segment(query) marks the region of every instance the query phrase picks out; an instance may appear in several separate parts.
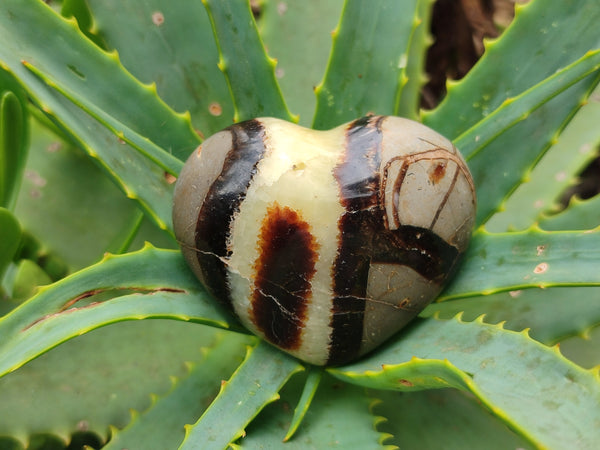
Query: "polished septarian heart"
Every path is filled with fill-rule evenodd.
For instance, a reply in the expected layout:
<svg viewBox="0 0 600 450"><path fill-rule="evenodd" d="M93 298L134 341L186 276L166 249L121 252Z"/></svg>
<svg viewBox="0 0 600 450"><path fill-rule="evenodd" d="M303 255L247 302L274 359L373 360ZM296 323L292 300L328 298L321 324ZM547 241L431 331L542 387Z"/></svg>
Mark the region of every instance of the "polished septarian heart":
<svg viewBox="0 0 600 450"><path fill-rule="evenodd" d="M346 363L374 349L404 326L438 295L468 245L474 221L476 200L473 181L466 164L450 141L420 123L392 116L368 116L328 131L314 131L274 118L259 118L236 124L210 137L189 157L176 184L173 213L174 229L188 264L212 295L230 308L248 329L290 354L315 365L337 365Z"/></svg>

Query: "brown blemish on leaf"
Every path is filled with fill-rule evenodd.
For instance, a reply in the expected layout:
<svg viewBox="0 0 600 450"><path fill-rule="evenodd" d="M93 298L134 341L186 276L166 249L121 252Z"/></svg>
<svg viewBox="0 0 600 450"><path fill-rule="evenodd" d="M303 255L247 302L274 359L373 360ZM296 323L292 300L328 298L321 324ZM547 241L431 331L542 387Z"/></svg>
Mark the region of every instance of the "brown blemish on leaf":
<svg viewBox="0 0 600 450"><path fill-rule="evenodd" d="M157 26L161 26L164 22L164 15L159 11L157 11L152 14L152 22Z"/></svg>
<svg viewBox="0 0 600 450"><path fill-rule="evenodd" d="M547 271L548 267L549 267L547 263L544 262L539 264L535 267L534 272L536 274L541 274Z"/></svg>
<svg viewBox="0 0 600 450"><path fill-rule="evenodd" d="M62 145L60 142L53 142L47 146L46 150L50 153L55 153L59 151L61 149Z"/></svg>
<svg viewBox="0 0 600 450"><path fill-rule="evenodd" d="M536 252L537 256L541 256L544 252L546 248L546 246L544 245L538 245L536 248Z"/></svg>
<svg viewBox="0 0 600 450"><path fill-rule="evenodd" d="M212 102L209 106L209 111L211 115L216 116L220 116L222 113L222 109L221 105L217 102Z"/></svg>
<svg viewBox="0 0 600 450"><path fill-rule="evenodd" d="M37 171L33 170L27 169L24 174L25 178L31 181L34 186L39 187L43 187L47 184L47 180L45 178L41 177Z"/></svg>
<svg viewBox="0 0 600 450"><path fill-rule="evenodd" d="M177 178L173 175L167 172L165 172L164 175L164 177L167 183L169 184L173 184L176 180Z"/></svg>
<svg viewBox="0 0 600 450"><path fill-rule="evenodd" d="M287 11L288 7L286 3L282 1L278 3L277 7L277 11L280 16L283 16Z"/></svg>
<svg viewBox="0 0 600 450"><path fill-rule="evenodd" d="M400 379L398 380L399 384L400 384L407 387L414 387L414 384L408 380L404 379Z"/></svg>
<svg viewBox="0 0 600 450"><path fill-rule="evenodd" d="M111 299L105 301L93 302L81 307L73 307L74 305L82 300L107 291L117 291L121 290L126 291L132 291L144 294L153 294L159 292L185 293L185 290L165 287L161 288L153 288L153 289L137 287L126 287L121 288L114 288L92 289L84 292L64 303L62 307L57 312L45 315L37 319L25 327L20 331L26 331L30 328L50 318L80 310L91 308L111 300Z"/></svg>

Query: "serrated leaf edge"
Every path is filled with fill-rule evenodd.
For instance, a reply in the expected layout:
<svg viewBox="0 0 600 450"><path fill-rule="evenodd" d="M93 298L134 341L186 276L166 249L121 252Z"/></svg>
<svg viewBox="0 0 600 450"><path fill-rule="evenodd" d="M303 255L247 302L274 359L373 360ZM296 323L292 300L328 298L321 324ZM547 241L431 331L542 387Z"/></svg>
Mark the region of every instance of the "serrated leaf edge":
<svg viewBox="0 0 600 450"><path fill-rule="evenodd" d="M113 440L116 436L125 432L129 429L132 428L141 417L155 408L158 402L162 399L167 397L173 393L184 380L191 376L193 370L204 362L211 352L214 352L219 341L223 339L223 335L218 334L211 346L204 345L200 348L200 352L202 355L202 359L196 362L186 361L184 363L186 370L185 374L178 377L171 375L168 377L171 385L167 391L163 394L149 393L150 401L150 405L142 411L140 411L133 409L130 410L130 421L126 426L121 429L113 425L110 425L111 433L110 438L105 443L105 444Z"/></svg>
<svg viewBox="0 0 600 450"><path fill-rule="evenodd" d="M392 433L379 431L379 426L390 421L386 416L380 415L375 412L376 407L383 402L383 400L370 394L371 399L369 403L369 410L373 417L373 425L374 429L379 435L378 443L383 449L388 450L396 450L400 448L395 445L388 444L384 443L396 437Z"/></svg>
<svg viewBox="0 0 600 450"><path fill-rule="evenodd" d="M85 33L80 29L76 18L71 16L67 18L59 14L49 6L43 2L45 7L49 9L56 17L71 26L76 32L83 39L100 52L114 61L125 74L132 80L147 90L150 89L148 84L143 83L136 78L122 63L117 50L105 50L93 43ZM170 111L173 115L178 117L185 122L192 134L197 135L189 117L189 111L183 112L178 112L174 110L157 94L155 85L154 92L159 102L164 108Z"/></svg>

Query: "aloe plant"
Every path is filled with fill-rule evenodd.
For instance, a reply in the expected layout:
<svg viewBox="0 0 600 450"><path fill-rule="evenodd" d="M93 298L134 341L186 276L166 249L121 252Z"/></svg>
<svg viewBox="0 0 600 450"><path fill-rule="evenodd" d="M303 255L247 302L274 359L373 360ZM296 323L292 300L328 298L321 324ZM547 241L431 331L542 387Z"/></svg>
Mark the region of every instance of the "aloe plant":
<svg viewBox="0 0 600 450"><path fill-rule="evenodd" d="M0 448L100 448L442 448L594 448L600 440L600 383L598 349L600 262L599 197L572 200L560 213L556 201L594 156L598 143L600 59L599 9L596 0L536 0L517 8L514 20L498 39L485 42L485 54L462 80L449 83L446 97L433 111L419 110L433 0L264 1L256 21L247 1L69 0L49 5L39 0L5 0L0 7L0 314ZM325 130L371 112L416 118L454 141L464 154L475 179L478 196L477 228L459 273L435 303L381 349L350 365L325 369L307 366L247 334L204 290L187 269L174 241L170 216L173 183L186 157L204 138L235 121L270 115ZM587 353L580 337L597 336Z"/></svg>

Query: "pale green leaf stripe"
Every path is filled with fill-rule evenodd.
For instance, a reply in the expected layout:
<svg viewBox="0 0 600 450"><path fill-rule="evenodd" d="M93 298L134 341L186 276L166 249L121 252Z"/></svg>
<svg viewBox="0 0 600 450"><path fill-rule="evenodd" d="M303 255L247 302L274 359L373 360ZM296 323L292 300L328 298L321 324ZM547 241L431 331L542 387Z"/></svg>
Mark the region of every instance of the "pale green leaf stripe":
<svg viewBox="0 0 600 450"><path fill-rule="evenodd" d="M529 114L580 80L596 71L600 68L600 50L595 50L587 53L581 58L514 98L508 98L496 109L472 127L453 140L454 143L460 150L467 161L472 158L490 142L511 127L527 118Z"/></svg>
<svg viewBox="0 0 600 450"><path fill-rule="evenodd" d="M313 126L317 129L328 129L370 113L392 115L396 110L396 94L398 90L401 71L406 64L409 42L413 26L418 25L414 20L417 0L412 0L400 2L396 0L375 0L368 2L357 0L347 0L338 27L333 34L333 45L324 79L316 89L317 103Z"/></svg>
<svg viewBox="0 0 600 450"><path fill-rule="evenodd" d="M268 404L278 399L280 389L293 374L303 370L303 366L294 358L276 349L262 340L257 346L249 350L247 357L228 381L222 385L221 391L211 405L195 424L186 426L186 436L180 448L184 450L197 449L208 450L215 449L223 449L243 435L244 429L257 414ZM227 418L225 427L223 419Z"/></svg>
<svg viewBox="0 0 600 450"><path fill-rule="evenodd" d="M235 108L234 121L241 121L263 116L271 116L290 121L295 120L287 108L276 79L274 69L276 62L267 56L253 18L248 0L202 0L208 13L215 37L220 57L219 66L225 75L231 92Z"/></svg>
<svg viewBox="0 0 600 450"><path fill-rule="evenodd" d="M177 177L183 165L182 161L159 147L148 139L140 135L123 124L89 101L84 97L57 82L50 76L42 72L32 64L24 62L28 70L34 74L49 86L64 96L107 128L116 136L129 144L139 152L157 164L173 176Z"/></svg>
<svg viewBox="0 0 600 450"><path fill-rule="evenodd" d="M502 329L502 325L488 325L478 321L467 323L457 318L446 321L431 319L419 322L404 331L402 337L357 363L328 371L333 375L345 381L379 389L404 390L419 386L421 375L410 377L411 365L420 363L415 358L445 362L452 371L433 366L428 375L431 379L443 379L453 371L461 374L467 389L473 393L499 418L538 447L553 448L595 448L600 439L600 378L596 372L585 370L564 358L556 348L547 347L531 339L526 332L519 333Z"/></svg>
<svg viewBox="0 0 600 450"><path fill-rule="evenodd" d="M89 41L78 28L75 21L62 18L43 2L36 0L5 0L0 11L0 40L4 43L0 48L0 58L21 81L38 96L40 87L31 84L30 75L23 66L21 61L27 61L97 106L111 116L181 159L185 158L201 141L192 128L189 117L174 113L157 95L155 87L143 85L126 71L119 62L116 53L106 53Z"/></svg>
<svg viewBox="0 0 600 450"><path fill-rule="evenodd" d="M591 286L600 285L600 228L590 231L568 231L546 232L537 228L532 228L525 231L493 234L480 229L474 234L467 252L455 278L438 299L442 300L535 287L570 286Z"/></svg>
<svg viewBox="0 0 600 450"><path fill-rule="evenodd" d="M485 42L485 54L463 79L448 86L448 93L440 105L434 110L423 114L424 123L452 140L473 126L488 114L498 108L507 97L515 97L574 61L590 50L600 48L600 36L597 29L600 13L597 0L535 0L523 5L516 5L516 15L509 28L504 31L499 39Z"/></svg>
<svg viewBox="0 0 600 450"><path fill-rule="evenodd" d="M99 327L120 321L150 318L167 318L204 323L223 328L240 329L235 323L202 288L187 267L179 251L156 249L147 245L143 250L120 256L107 255L101 262L41 289L37 295L0 319L0 336L4 336L0 344L0 376L12 371L34 358L65 341ZM89 296L108 293L111 298L106 300L86 301ZM135 293L119 296L129 290Z"/></svg>
<svg viewBox="0 0 600 450"><path fill-rule="evenodd" d="M112 437L103 450L121 450L126 448L153 449L175 449L184 440L185 432L183 425L197 419L206 408L212 398L218 393L221 381L230 377L243 358L245 345L250 343L250 337L228 333L224 335L220 335L220 339L212 346L204 349L204 356L202 360L190 367L190 373L186 378L176 381L171 391L159 398L153 397L153 402L149 409L142 413L133 415L131 423L122 430L113 429Z"/></svg>

